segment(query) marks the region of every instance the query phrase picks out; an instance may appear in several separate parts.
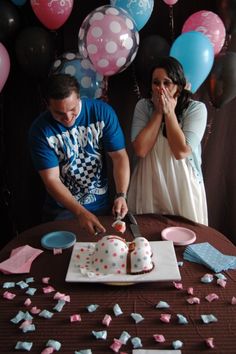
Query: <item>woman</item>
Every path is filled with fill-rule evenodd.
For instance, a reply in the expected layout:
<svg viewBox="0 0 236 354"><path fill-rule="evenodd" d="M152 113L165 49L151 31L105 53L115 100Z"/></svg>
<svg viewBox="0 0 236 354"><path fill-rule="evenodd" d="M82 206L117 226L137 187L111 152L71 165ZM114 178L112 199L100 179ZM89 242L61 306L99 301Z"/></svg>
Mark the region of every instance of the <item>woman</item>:
<svg viewBox="0 0 236 354"><path fill-rule="evenodd" d="M200 223L208 225L206 197L201 168L201 143L207 123L207 112L205 104L191 99L191 93L186 88L186 79L181 65L175 58L165 57L155 66L151 73L151 99L140 99L136 105L132 125L132 142L135 153L139 159L132 175L128 196L128 205L131 212L139 214L146 213L153 213L179 215Z"/></svg>

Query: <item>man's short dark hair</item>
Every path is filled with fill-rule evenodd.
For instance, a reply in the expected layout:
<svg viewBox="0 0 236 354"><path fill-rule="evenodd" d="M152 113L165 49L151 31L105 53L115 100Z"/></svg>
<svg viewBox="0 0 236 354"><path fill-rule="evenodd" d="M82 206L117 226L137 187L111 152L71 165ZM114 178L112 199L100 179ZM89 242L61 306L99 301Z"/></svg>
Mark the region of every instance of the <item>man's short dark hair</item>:
<svg viewBox="0 0 236 354"><path fill-rule="evenodd" d="M68 97L74 92L79 96L80 92L80 88L79 84L77 80L74 76L67 74L59 73L61 74L54 74L50 76L49 77L44 85L43 94L46 101L47 102L51 99L59 99L57 100L63 99Z"/></svg>

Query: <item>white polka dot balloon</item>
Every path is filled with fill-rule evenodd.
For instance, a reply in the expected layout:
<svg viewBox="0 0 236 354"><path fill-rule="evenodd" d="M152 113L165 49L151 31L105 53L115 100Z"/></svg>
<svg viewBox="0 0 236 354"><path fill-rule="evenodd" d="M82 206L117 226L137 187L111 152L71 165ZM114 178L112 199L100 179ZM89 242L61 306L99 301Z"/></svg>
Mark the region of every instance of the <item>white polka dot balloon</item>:
<svg viewBox="0 0 236 354"><path fill-rule="evenodd" d="M96 71L94 67L91 63L89 59L84 58L78 53L74 53L68 52L63 54L59 58L55 60L52 66L51 71L52 74L57 73L64 73L69 74L76 77L80 85L80 96L90 98L98 98L102 96L102 92L104 83L104 77Z"/></svg>
<svg viewBox="0 0 236 354"><path fill-rule="evenodd" d="M125 10L108 5L104 5L96 9L87 16L83 22L79 31L79 53L85 58L89 58L96 70L96 71L105 76L110 76L118 73L126 69L134 59L138 51L139 39L139 34L132 19Z"/></svg>

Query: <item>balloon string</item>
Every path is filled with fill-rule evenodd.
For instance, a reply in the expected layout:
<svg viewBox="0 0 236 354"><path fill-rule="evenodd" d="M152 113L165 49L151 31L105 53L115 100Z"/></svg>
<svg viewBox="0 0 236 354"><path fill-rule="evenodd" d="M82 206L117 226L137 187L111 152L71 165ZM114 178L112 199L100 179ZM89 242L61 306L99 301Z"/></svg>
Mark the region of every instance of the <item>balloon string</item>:
<svg viewBox="0 0 236 354"><path fill-rule="evenodd" d="M108 94L108 76L104 76L103 80L102 89L102 93L100 99L105 100L103 101L107 102L109 101Z"/></svg>
<svg viewBox="0 0 236 354"><path fill-rule="evenodd" d="M171 42L173 43L175 37L174 28L174 19L173 10L173 6L169 6L169 23L171 34Z"/></svg>
<svg viewBox="0 0 236 354"><path fill-rule="evenodd" d="M134 65L132 63L131 67L132 69L132 73L134 84L134 91L138 98L139 99L143 98L142 97L141 92L139 87L137 78Z"/></svg>
<svg viewBox="0 0 236 354"><path fill-rule="evenodd" d="M214 119L212 114L211 116L207 123L206 130L204 137L203 146L203 151L204 151L206 147L210 136L212 132L213 122Z"/></svg>

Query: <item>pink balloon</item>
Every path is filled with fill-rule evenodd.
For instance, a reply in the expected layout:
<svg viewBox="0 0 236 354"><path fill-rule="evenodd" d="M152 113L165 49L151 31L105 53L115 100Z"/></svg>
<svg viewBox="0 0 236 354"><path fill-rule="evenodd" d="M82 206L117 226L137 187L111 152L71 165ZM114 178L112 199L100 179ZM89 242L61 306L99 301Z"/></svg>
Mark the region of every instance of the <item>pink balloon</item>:
<svg viewBox="0 0 236 354"><path fill-rule="evenodd" d="M225 40L226 32L225 27L222 21L218 15L211 11L201 10L191 15L186 21L182 29L182 33L186 32L195 31L200 32L207 36L211 42L213 46L214 50L214 54L217 55L221 50L224 44Z"/></svg>
<svg viewBox="0 0 236 354"><path fill-rule="evenodd" d="M31 5L34 12L37 17L43 25L49 29L54 30L60 28L66 21L70 15L73 7L73 1L75 0L31 0Z"/></svg>
<svg viewBox="0 0 236 354"><path fill-rule="evenodd" d="M86 18L81 27L79 33L79 49L82 56L89 57L97 72L105 76L110 76L125 70L135 57L138 49L139 39L139 35L132 20L124 10L107 5L106 5L95 10Z"/></svg>
<svg viewBox="0 0 236 354"><path fill-rule="evenodd" d="M10 68L10 60L9 55L5 47L4 47L2 43L0 43L0 92L1 92L4 86L9 74Z"/></svg>
<svg viewBox="0 0 236 354"><path fill-rule="evenodd" d="M177 0L163 0L167 5L171 6L177 3L179 1Z"/></svg>

